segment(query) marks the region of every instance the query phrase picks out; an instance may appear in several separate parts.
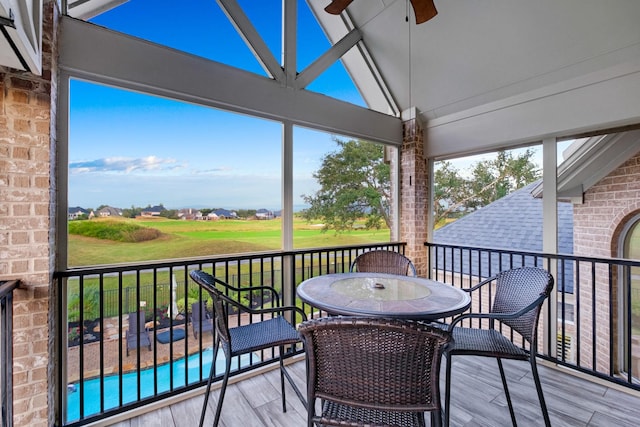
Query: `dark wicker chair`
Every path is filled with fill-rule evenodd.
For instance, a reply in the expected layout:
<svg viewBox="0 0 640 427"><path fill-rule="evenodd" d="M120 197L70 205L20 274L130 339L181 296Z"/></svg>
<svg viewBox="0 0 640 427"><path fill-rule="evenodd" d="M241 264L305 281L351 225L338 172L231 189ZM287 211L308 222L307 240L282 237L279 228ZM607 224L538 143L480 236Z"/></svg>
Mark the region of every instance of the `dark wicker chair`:
<svg viewBox="0 0 640 427"><path fill-rule="evenodd" d="M151 340L149 336L149 331L146 327L145 322L145 314L142 310L134 313L129 313L128 318L129 325L125 334L126 340L126 355L128 358L130 349L136 349L140 347L147 346L150 352L152 349Z"/></svg>
<svg viewBox="0 0 640 427"><path fill-rule="evenodd" d="M450 340L450 335L445 331L422 323L406 320L359 317L332 317L310 320L301 324L299 330L305 344L307 369L307 393L308 427L317 426L425 426L425 412L431 412L432 425L442 425L439 385L439 376L441 356L444 348ZM321 414L316 414L315 399L321 399Z"/></svg>
<svg viewBox="0 0 640 427"><path fill-rule="evenodd" d="M200 301L192 304L191 318L193 333L195 338L197 339L199 333L210 331L213 335L213 322L209 315L206 311L206 306L204 302Z"/></svg>
<svg viewBox="0 0 640 427"><path fill-rule="evenodd" d="M412 262L405 256L397 252L382 250L375 250L360 254L352 263L350 267L350 272L368 272L416 276L416 269Z"/></svg>
<svg viewBox="0 0 640 427"><path fill-rule="evenodd" d="M212 296L214 311L215 338L213 359L201 414L200 426L203 426L209 396L214 374L215 362L220 344L224 352L226 360L225 371L218 401L213 426L217 426L219 421L224 397L231 367L231 357L275 347L279 347L279 357L283 411L286 412L284 377L288 380L301 401L306 405L304 397L285 368L283 361L286 346L294 346L302 341L295 327L283 315L289 313L294 320L299 313L302 321L306 320L306 315L300 308L293 306L286 306L280 307L279 296L273 287L263 286L248 288L236 288L224 282L201 270L190 271L190 277ZM232 299L217 289L216 285L222 287L226 292L230 291L235 293L255 291L271 292L273 308L255 309L247 307ZM250 324L229 328L226 308L230 305L240 312L261 316L264 320Z"/></svg>
<svg viewBox="0 0 640 427"><path fill-rule="evenodd" d="M448 357L446 369L445 405L444 410L445 426L449 426L450 406L451 357L455 355L467 355L493 357L497 359L501 377L513 425L517 425L501 359L529 360L546 427L551 425L536 365L537 337L537 328L541 307L552 291L554 283L553 277L544 269L529 267L524 267L505 271L481 282L467 290L471 292L489 286L495 285L493 296L492 306L489 313L465 313L455 318L448 328L454 339L444 354ZM519 334L529 345L527 350L511 342L499 329L500 324L506 325ZM478 319L480 323L484 318L488 320L488 329L457 326L465 319Z"/></svg>

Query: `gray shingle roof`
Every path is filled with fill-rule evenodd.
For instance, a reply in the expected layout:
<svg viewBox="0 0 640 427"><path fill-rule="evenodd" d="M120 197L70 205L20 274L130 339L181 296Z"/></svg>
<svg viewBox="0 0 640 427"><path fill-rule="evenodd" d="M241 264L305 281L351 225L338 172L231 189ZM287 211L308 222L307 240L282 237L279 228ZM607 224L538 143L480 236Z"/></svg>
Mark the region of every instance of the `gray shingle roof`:
<svg viewBox="0 0 640 427"><path fill-rule="evenodd" d="M538 252L542 252L542 199L531 196L531 190L540 182L535 182L447 225L434 232L434 243L441 244ZM487 277L511 266L511 260L504 258L500 264L497 255L490 262L486 253L482 257L481 263L477 262L478 253L471 254L438 250L438 266L442 267L445 262L448 270L453 262L453 271ZM558 251L562 254L573 254L573 211L571 203L558 202ZM571 271L573 266L566 262L564 280L559 280L559 288L571 293L573 288ZM534 259L525 260L525 265L534 265ZM469 263L469 255L474 262Z"/></svg>

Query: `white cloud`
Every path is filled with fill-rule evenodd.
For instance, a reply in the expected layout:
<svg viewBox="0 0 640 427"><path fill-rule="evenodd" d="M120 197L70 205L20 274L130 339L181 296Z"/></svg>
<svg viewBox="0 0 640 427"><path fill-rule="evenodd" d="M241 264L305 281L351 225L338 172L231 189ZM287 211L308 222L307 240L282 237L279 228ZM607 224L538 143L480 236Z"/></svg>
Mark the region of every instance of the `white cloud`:
<svg viewBox="0 0 640 427"><path fill-rule="evenodd" d="M129 174L135 172L141 173L148 172L171 171L185 167L179 164L175 159L169 158L160 158L152 155L145 157L138 158L120 157L110 157L85 161L71 162L69 165L69 170L72 174L93 173L120 173Z"/></svg>

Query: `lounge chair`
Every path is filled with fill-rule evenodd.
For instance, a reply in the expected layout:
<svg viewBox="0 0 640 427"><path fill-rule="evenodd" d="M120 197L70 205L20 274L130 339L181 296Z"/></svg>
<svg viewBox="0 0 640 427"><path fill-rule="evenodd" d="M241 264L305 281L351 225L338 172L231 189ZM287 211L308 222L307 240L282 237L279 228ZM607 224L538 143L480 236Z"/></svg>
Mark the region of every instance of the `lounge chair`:
<svg viewBox="0 0 640 427"><path fill-rule="evenodd" d="M149 336L149 332L145 325L145 313L141 311L134 313L129 313L129 327L126 333L126 355L129 356L129 350L138 348L144 346L148 346L148 348L151 352L151 340Z"/></svg>
<svg viewBox="0 0 640 427"><path fill-rule="evenodd" d="M206 311L204 302L197 302L192 304L191 319L194 337L197 339L198 337L198 333L210 331L213 335L213 321L209 315Z"/></svg>

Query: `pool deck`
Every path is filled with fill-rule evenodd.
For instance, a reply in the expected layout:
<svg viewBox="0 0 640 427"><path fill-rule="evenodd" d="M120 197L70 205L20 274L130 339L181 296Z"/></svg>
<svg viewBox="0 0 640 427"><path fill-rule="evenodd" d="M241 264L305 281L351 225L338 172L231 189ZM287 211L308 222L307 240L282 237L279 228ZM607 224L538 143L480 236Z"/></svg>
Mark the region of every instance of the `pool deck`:
<svg viewBox="0 0 640 427"><path fill-rule="evenodd" d="M125 331L128 327L126 318L122 326L123 339L120 339L120 330L117 319L106 319L104 323L104 338L101 346L100 342L87 343L82 346L73 346L68 348L67 361L67 382L72 383L80 380L80 371L84 373L83 378L87 379L99 376L101 372L101 360L103 365L103 376L120 372L125 373L135 370L138 366L142 369L182 358L187 354L193 354L212 346L213 336L211 332L207 332L194 338L191 324L186 325L182 324L174 326L174 329L185 329L185 339L178 340L171 343L163 344L155 339L156 335L168 330L168 328L148 331L152 342L152 348L150 352L145 346L138 350L130 350L128 357L126 353L126 341L124 337ZM80 363L81 352L83 362L82 367ZM153 328L153 324L149 324L149 328Z"/></svg>

